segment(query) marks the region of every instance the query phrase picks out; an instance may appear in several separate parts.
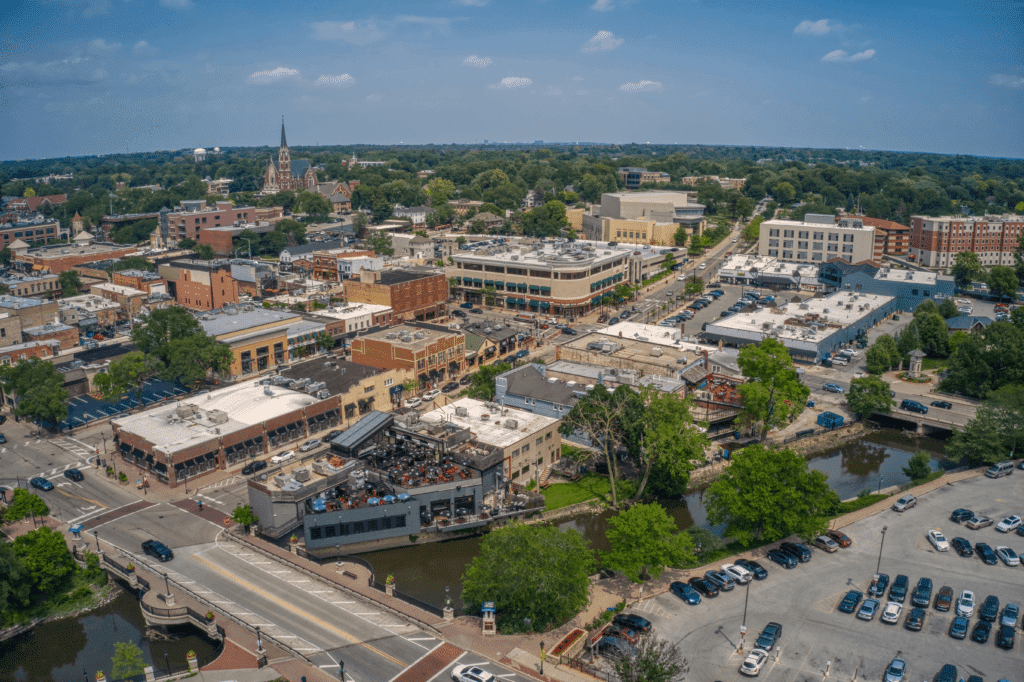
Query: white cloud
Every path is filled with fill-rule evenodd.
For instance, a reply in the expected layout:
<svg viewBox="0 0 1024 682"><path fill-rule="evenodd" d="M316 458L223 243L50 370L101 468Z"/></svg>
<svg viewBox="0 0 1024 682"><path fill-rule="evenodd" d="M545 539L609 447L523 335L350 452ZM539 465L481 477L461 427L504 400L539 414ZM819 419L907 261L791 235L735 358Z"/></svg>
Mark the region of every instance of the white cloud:
<svg viewBox="0 0 1024 682"><path fill-rule="evenodd" d="M443 17L432 17L405 15L400 15L394 19L400 23L412 23L426 25L446 26L450 24L451 19Z"/></svg>
<svg viewBox="0 0 1024 682"><path fill-rule="evenodd" d="M366 45L377 41L383 38L385 34L371 21L359 21L337 22L326 21L312 24L314 31L314 38L321 40L340 40L355 45Z"/></svg>
<svg viewBox="0 0 1024 682"><path fill-rule="evenodd" d="M120 43L108 43L101 39L100 37L89 42L86 47L87 53L94 55L100 55L118 50L120 49L121 45Z"/></svg>
<svg viewBox="0 0 1024 682"><path fill-rule="evenodd" d="M585 79L581 76L579 75L572 77L572 80L576 82L580 82L584 80Z"/></svg>
<svg viewBox="0 0 1024 682"><path fill-rule="evenodd" d="M145 40L141 40L133 46L131 51L134 56L141 57L153 57L159 54L159 48L152 46Z"/></svg>
<svg viewBox="0 0 1024 682"><path fill-rule="evenodd" d="M827 54L823 57L821 61L826 62L833 62L844 61L848 58L848 53L844 50L835 50Z"/></svg>
<svg viewBox="0 0 1024 682"><path fill-rule="evenodd" d="M355 83L354 77L347 73L333 76L331 75L323 75L319 76L316 82L319 85L336 85L334 86L350 85Z"/></svg>
<svg viewBox="0 0 1024 682"><path fill-rule="evenodd" d="M600 12L605 12L609 11L614 8L613 0L596 0L591 7L592 10Z"/></svg>
<svg viewBox="0 0 1024 682"><path fill-rule="evenodd" d="M994 86L1015 89L1024 89L1024 77L1005 74L995 74L989 77L989 84Z"/></svg>
<svg viewBox="0 0 1024 682"><path fill-rule="evenodd" d="M873 49L868 49L861 52L855 54L850 57L849 61L853 62L867 60L872 58L877 52Z"/></svg>
<svg viewBox="0 0 1024 682"><path fill-rule="evenodd" d="M191 8L192 4L191 0L160 0L161 6L170 9L182 10Z"/></svg>
<svg viewBox="0 0 1024 682"><path fill-rule="evenodd" d="M659 82L648 80L643 80L638 82L628 82L621 85L619 89L625 92L652 92L662 90L662 84Z"/></svg>
<svg viewBox="0 0 1024 682"><path fill-rule="evenodd" d="M843 25L836 23L830 23L828 19L822 19L817 21L804 20L794 28L794 33L808 35L824 35L833 31L837 31L841 29Z"/></svg>
<svg viewBox="0 0 1024 682"><path fill-rule="evenodd" d="M276 67L275 69L256 72L252 73L249 77L249 81L255 83L273 83L292 78L299 78L300 74L298 70L285 67Z"/></svg>
<svg viewBox="0 0 1024 682"><path fill-rule="evenodd" d="M510 76L503 79L498 83L487 86L491 89L515 89L525 87L531 85L533 82L531 78Z"/></svg>
<svg viewBox="0 0 1024 682"><path fill-rule="evenodd" d="M457 5L464 6L483 7L489 4L489 0L452 0L452 4Z"/></svg>
<svg viewBox="0 0 1024 682"><path fill-rule="evenodd" d="M106 79L107 72L88 57L76 56L70 58L41 62L10 62L0 65L0 72L13 78L20 80L19 85L44 85L90 84Z"/></svg>
<svg viewBox="0 0 1024 682"><path fill-rule="evenodd" d="M490 65L493 60L489 57L481 57L477 55L470 55L463 60L463 64L480 68L484 68Z"/></svg>
<svg viewBox="0 0 1024 682"><path fill-rule="evenodd" d="M624 41L620 38L615 38L613 33L609 31L599 31L596 35L587 41L581 49L584 52L609 51L618 48Z"/></svg>
<svg viewBox="0 0 1024 682"><path fill-rule="evenodd" d="M373 102L377 102L382 100L383 96L378 93L374 93L365 97L366 101Z"/></svg>

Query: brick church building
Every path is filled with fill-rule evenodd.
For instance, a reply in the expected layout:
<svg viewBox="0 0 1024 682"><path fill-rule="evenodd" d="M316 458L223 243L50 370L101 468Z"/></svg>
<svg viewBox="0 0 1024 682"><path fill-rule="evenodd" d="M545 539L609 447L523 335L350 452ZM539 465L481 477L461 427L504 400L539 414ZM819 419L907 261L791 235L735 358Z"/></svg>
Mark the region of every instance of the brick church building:
<svg viewBox="0 0 1024 682"><path fill-rule="evenodd" d="M281 139L278 157L275 161L272 156L265 172L263 190L266 195L288 190L298 192L303 190L316 191L317 181L316 175L308 159L299 159L291 160L289 151L286 141L284 123L282 119Z"/></svg>

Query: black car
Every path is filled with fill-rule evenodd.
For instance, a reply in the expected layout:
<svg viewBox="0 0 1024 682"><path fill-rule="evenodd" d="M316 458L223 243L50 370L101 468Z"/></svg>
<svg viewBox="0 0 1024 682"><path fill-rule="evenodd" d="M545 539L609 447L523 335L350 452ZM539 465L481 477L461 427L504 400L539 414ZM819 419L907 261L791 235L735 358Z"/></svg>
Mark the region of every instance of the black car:
<svg viewBox="0 0 1024 682"><path fill-rule="evenodd" d="M152 539L142 542L142 550L148 555L152 556L162 562L171 561L174 557L173 552L161 542Z"/></svg>
<svg viewBox="0 0 1024 682"><path fill-rule="evenodd" d="M459 389L459 385L458 382L453 381L448 383L442 387L442 391L447 393L448 392L454 391Z"/></svg>
<svg viewBox="0 0 1024 682"><path fill-rule="evenodd" d="M979 610L979 618L984 621L990 622L995 622L998 617L999 611L999 599L993 595L988 595Z"/></svg>
<svg viewBox="0 0 1024 682"><path fill-rule="evenodd" d="M844 613L853 613L857 608L864 594L856 590L850 590L844 597L838 607L838 610Z"/></svg>
<svg viewBox="0 0 1024 682"><path fill-rule="evenodd" d="M974 549L978 556L985 564L992 565L998 565L998 557L992 548L986 543L977 543Z"/></svg>
<svg viewBox="0 0 1024 682"><path fill-rule="evenodd" d="M798 543L783 542L780 546L780 549L791 554L801 563L811 561L811 553L808 547L802 544Z"/></svg>
<svg viewBox="0 0 1024 682"><path fill-rule="evenodd" d="M718 596L719 592L718 587L709 581L699 577L693 577L689 579L688 584L704 596L710 598Z"/></svg>
<svg viewBox="0 0 1024 682"><path fill-rule="evenodd" d="M992 627L991 623L984 621L978 621L975 625L971 635L972 640L979 643L986 643L990 635Z"/></svg>
<svg viewBox="0 0 1024 682"><path fill-rule="evenodd" d="M338 436L344 432L341 430L334 430L330 432L320 441L323 443L328 443Z"/></svg>
<svg viewBox="0 0 1024 682"><path fill-rule="evenodd" d="M468 312L475 314L483 314L483 310L479 308L473 308Z"/></svg>
<svg viewBox="0 0 1024 682"><path fill-rule="evenodd" d="M32 487L44 491L53 491L54 485L44 477L32 477L29 482Z"/></svg>
<svg viewBox="0 0 1024 682"><path fill-rule="evenodd" d="M451 315L457 317L462 318L466 318L467 314L461 310L455 310L451 312Z"/></svg>
<svg viewBox="0 0 1024 682"><path fill-rule="evenodd" d="M868 590L869 595L876 597L880 597L884 595L885 591L889 584L890 580L889 575L879 573L877 579L872 580Z"/></svg>
<svg viewBox="0 0 1024 682"><path fill-rule="evenodd" d="M950 518L953 522L960 523L971 519L974 515L973 511L963 508L959 508L953 511Z"/></svg>
<svg viewBox="0 0 1024 682"><path fill-rule="evenodd" d="M955 682L959 679L956 666L951 664L945 664L933 679L933 682Z"/></svg>
<svg viewBox="0 0 1024 682"><path fill-rule="evenodd" d="M937 400L931 402L930 405L944 409L951 409L953 405L946 401Z"/></svg>
<svg viewBox="0 0 1024 682"><path fill-rule="evenodd" d="M896 601L902 603L905 601L909 585L909 580L908 576L902 574L898 574L895 579L889 591L889 599L892 601Z"/></svg>
<svg viewBox="0 0 1024 682"><path fill-rule="evenodd" d="M956 616L951 623L949 630L949 636L956 639L965 639L969 628L969 619L963 616Z"/></svg>
<svg viewBox="0 0 1024 682"><path fill-rule="evenodd" d="M671 583L670 590L678 597L690 605L695 605L700 603L701 599L699 594L696 590L686 583L676 581Z"/></svg>
<svg viewBox="0 0 1024 682"><path fill-rule="evenodd" d="M996 646L1008 650L1013 649L1015 641L1015 630L1012 626L1002 625L999 630L996 642Z"/></svg>
<svg viewBox="0 0 1024 682"><path fill-rule="evenodd" d="M920 578L917 586L914 590L912 595L911 602L914 606L922 607L926 607L930 604L933 587L932 579L927 578Z"/></svg>
<svg viewBox="0 0 1024 682"><path fill-rule="evenodd" d="M727 591L732 591L735 587L735 581L727 575L718 571L710 570L705 572L704 578L715 584L720 590Z"/></svg>
<svg viewBox="0 0 1024 682"><path fill-rule="evenodd" d="M713 282L708 284L707 287L716 289L721 287L721 284L717 282Z"/></svg>
<svg viewBox="0 0 1024 682"><path fill-rule="evenodd" d="M7 440L4 434L0 433L0 444L7 443Z"/></svg>
<svg viewBox="0 0 1024 682"><path fill-rule="evenodd" d="M569 327L566 327L562 329L562 333L566 335L570 335L574 336L578 334L575 330Z"/></svg>
<svg viewBox="0 0 1024 682"><path fill-rule="evenodd" d="M762 631L758 637L755 644L755 648L769 651L777 643L781 636L783 626L775 622L769 622Z"/></svg>
<svg viewBox="0 0 1024 682"><path fill-rule="evenodd" d="M620 613L613 618L613 623L630 629L645 633L650 631L651 627L651 622L635 614L624 614Z"/></svg>
<svg viewBox="0 0 1024 682"><path fill-rule="evenodd" d="M925 610L921 608L912 608L905 619L905 629L914 631L918 631L922 630L925 617Z"/></svg>
<svg viewBox="0 0 1024 682"><path fill-rule="evenodd" d="M969 541L961 537L955 537L950 542L951 547L955 550L960 557L970 557L974 555L974 550Z"/></svg>
<svg viewBox="0 0 1024 682"><path fill-rule="evenodd" d="M798 563L797 559L784 551L777 549L772 549L767 554L768 559L788 569L795 568Z"/></svg>
<svg viewBox="0 0 1024 682"><path fill-rule="evenodd" d="M63 475L70 480L78 482L84 480L84 476L77 468L73 468L65 471Z"/></svg>
<svg viewBox="0 0 1024 682"><path fill-rule="evenodd" d="M597 645L597 649L599 654L607 658L625 658L635 655L635 649L629 642L622 638L605 636L600 639Z"/></svg>
<svg viewBox="0 0 1024 682"><path fill-rule="evenodd" d="M758 562L752 560L742 559L736 559L735 564L751 572L754 576L755 580L762 580L768 578L768 573L766 569L761 566Z"/></svg>
<svg viewBox="0 0 1024 682"><path fill-rule="evenodd" d="M459 380L459 385L464 386L470 384L472 380L470 375L468 375L463 377Z"/></svg>
<svg viewBox="0 0 1024 682"><path fill-rule="evenodd" d="M255 461L245 466L242 470L242 475L251 475L263 469L267 468L267 462L261 460L259 461Z"/></svg>

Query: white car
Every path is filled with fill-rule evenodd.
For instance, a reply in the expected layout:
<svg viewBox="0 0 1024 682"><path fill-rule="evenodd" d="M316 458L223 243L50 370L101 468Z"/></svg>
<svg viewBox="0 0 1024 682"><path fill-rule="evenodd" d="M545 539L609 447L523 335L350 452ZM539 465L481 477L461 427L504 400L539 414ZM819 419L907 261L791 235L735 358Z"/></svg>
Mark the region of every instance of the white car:
<svg viewBox="0 0 1024 682"><path fill-rule="evenodd" d="M768 652L762 649L752 649L738 670L743 674L749 676L757 676L768 659Z"/></svg>
<svg viewBox="0 0 1024 682"><path fill-rule="evenodd" d="M305 453L317 448L320 444L320 440L311 439L306 442L299 448L299 452Z"/></svg>
<svg viewBox="0 0 1024 682"><path fill-rule="evenodd" d="M880 621L888 623L898 623L902 610L902 604L894 601L890 601L886 605L880 617Z"/></svg>
<svg viewBox="0 0 1024 682"><path fill-rule="evenodd" d="M929 540L936 550L942 552L949 551L950 547L949 543L941 532L937 530L930 530L927 535Z"/></svg>
<svg viewBox="0 0 1024 682"><path fill-rule="evenodd" d="M423 400L428 402L433 400L439 396L441 392L437 389L433 389L423 394Z"/></svg>
<svg viewBox="0 0 1024 682"><path fill-rule="evenodd" d="M703 270L706 269L707 265L706 263L701 263L699 266L699 270Z"/></svg>
<svg viewBox="0 0 1024 682"><path fill-rule="evenodd" d="M417 407L422 404L422 400L418 397L413 397L407 399L403 401L403 406L407 408L412 408Z"/></svg>
<svg viewBox="0 0 1024 682"><path fill-rule="evenodd" d="M295 450L290 450L271 457L269 461L272 464L279 464L294 458L295 454Z"/></svg>
<svg viewBox="0 0 1024 682"><path fill-rule="evenodd" d="M744 568L735 564L727 564L722 566L721 571L723 572L735 580L738 584L745 584L749 582L753 579L753 575L751 572Z"/></svg>
<svg viewBox="0 0 1024 682"><path fill-rule="evenodd" d="M464 665L460 665L452 668L452 678L453 682L494 682L496 679L493 674L476 666Z"/></svg>
<svg viewBox="0 0 1024 682"><path fill-rule="evenodd" d="M973 592L968 590L964 590L957 601L956 606L956 615L963 616L968 618L972 617L974 613L975 597Z"/></svg>
<svg viewBox="0 0 1024 682"><path fill-rule="evenodd" d="M1020 559L1014 550L1006 546L998 546L994 549L997 556L1001 561L1008 566L1020 566Z"/></svg>
<svg viewBox="0 0 1024 682"><path fill-rule="evenodd" d="M1006 518L999 522L995 527L996 530L1001 532L1008 533L1015 530L1021 526L1022 520L1020 516L1014 515Z"/></svg>

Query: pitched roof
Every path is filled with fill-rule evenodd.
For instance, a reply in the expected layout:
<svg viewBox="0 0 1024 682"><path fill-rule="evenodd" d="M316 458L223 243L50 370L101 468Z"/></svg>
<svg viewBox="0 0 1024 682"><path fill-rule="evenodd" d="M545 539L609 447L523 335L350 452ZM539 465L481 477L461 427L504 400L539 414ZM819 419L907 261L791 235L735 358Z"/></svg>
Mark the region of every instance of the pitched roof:
<svg viewBox="0 0 1024 682"><path fill-rule="evenodd" d="M969 330L979 324L983 327L987 327L993 323L992 319L986 316L959 316L945 320L949 330Z"/></svg>
<svg viewBox="0 0 1024 682"><path fill-rule="evenodd" d="M873 277L882 267L873 261L868 260L852 264L841 258L834 258L826 262L827 265L831 265L840 271L844 276L854 272L863 272Z"/></svg>
<svg viewBox="0 0 1024 682"><path fill-rule="evenodd" d="M507 394L532 398L560 405L573 405L579 399L573 394L578 388L569 386L566 382L561 380L549 381L543 376L536 365L530 363L499 376L507 380Z"/></svg>
<svg viewBox="0 0 1024 682"><path fill-rule="evenodd" d="M888 231L910 231L910 227L894 221L887 220L859 215L851 214L850 218L859 218L865 226L869 226Z"/></svg>
<svg viewBox="0 0 1024 682"><path fill-rule="evenodd" d="M291 173L293 178L299 178L304 177L311 167L310 161L306 159L295 159L291 161Z"/></svg>
<svg viewBox="0 0 1024 682"><path fill-rule="evenodd" d="M476 214L471 220L476 220L478 219L483 221L486 223L488 222L501 221L504 219L492 213L488 212L482 212Z"/></svg>
<svg viewBox="0 0 1024 682"><path fill-rule="evenodd" d="M12 250L21 249L25 249L30 248L30 245L22 240L18 239L8 245L8 248Z"/></svg>

